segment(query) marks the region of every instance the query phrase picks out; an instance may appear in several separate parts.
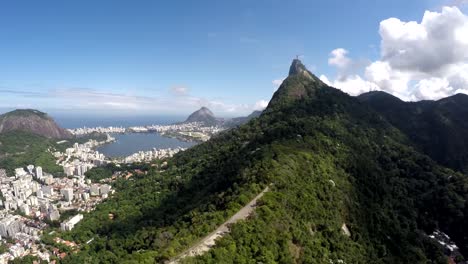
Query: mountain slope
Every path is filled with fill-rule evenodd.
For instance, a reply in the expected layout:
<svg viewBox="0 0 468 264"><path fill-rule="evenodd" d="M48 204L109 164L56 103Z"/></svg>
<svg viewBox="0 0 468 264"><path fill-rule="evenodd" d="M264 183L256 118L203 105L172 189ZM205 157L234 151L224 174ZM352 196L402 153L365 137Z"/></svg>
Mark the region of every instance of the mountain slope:
<svg viewBox="0 0 468 264"><path fill-rule="evenodd" d="M436 101L405 102L384 92L371 92L358 97L361 101L365 102L388 119L393 125L405 133L414 143L418 148L432 158L445 166L468 173L468 95L459 94Z"/></svg>
<svg viewBox="0 0 468 264"><path fill-rule="evenodd" d="M215 116L212 111L205 107L201 107L200 109L192 113L184 122L185 123L199 122L204 124L207 125L215 125L219 123L219 121Z"/></svg>
<svg viewBox="0 0 468 264"><path fill-rule="evenodd" d="M71 133L64 129L58 126L52 118L45 113L41 112L37 110L27 109L19 109L0 115L0 133L5 133L15 131L21 131L28 132L48 138L54 138L58 139L65 138L70 138L72 137Z"/></svg>
<svg viewBox="0 0 468 264"><path fill-rule="evenodd" d="M86 216L71 233L62 234L64 238L84 243L93 237L94 241L63 262L70 263L92 262L96 263L115 262L126 263L163 262L188 248L200 238L214 230L267 186L272 186L259 202L256 212L246 221L242 221L232 226L231 233L220 240L213 249L201 257L184 259L188 263L427 263L448 263L440 245L425 235L437 228L449 234L458 244L464 253L468 253L468 226L464 217L467 213L468 182L465 176L439 166L429 158L407 145L408 139L383 118L364 104L336 89L327 86L305 69L300 61L294 61L290 75L283 83L262 115L247 124L225 132L170 159L163 172L150 166L147 176L136 177L133 181L120 181L116 183L117 195ZM109 212L115 217L109 219Z"/></svg>
<svg viewBox="0 0 468 264"><path fill-rule="evenodd" d="M290 67L288 78L286 78L278 89L274 94L266 110L269 111L283 107L300 100L303 100L313 98L316 91L327 86L318 78L309 71L306 68L299 59L294 59Z"/></svg>
<svg viewBox="0 0 468 264"><path fill-rule="evenodd" d="M257 110L255 111L248 115L249 116L231 118L224 121L223 126L230 128L236 127L237 126L242 125L248 122L252 119L260 116L262 112L262 111Z"/></svg>
<svg viewBox="0 0 468 264"><path fill-rule="evenodd" d="M57 147L55 140L46 138L38 135L22 131L13 131L6 133L0 133L0 168L6 169L9 175L14 175L14 169L32 164L43 167L44 171L51 173L54 173L54 176L61 176L63 173L63 168L56 164L56 160L52 154L45 150Z"/></svg>

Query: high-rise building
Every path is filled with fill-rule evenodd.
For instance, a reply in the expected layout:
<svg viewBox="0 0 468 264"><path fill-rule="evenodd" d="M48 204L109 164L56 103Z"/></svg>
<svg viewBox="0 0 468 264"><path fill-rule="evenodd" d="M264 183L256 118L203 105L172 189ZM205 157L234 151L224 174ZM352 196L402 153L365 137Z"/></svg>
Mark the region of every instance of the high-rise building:
<svg viewBox="0 0 468 264"><path fill-rule="evenodd" d="M106 184L102 184L104 185L101 185L100 189L100 193L101 195L106 194L108 194L110 192L111 188L111 186Z"/></svg>
<svg viewBox="0 0 468 264"><path fill-rule="evenodd" d="M48 196L52 196L54 195L54 191L52 186L42 186L41 190L42 190L43 195Z"/></svg>
<svg viewBox="0 0 468 264"><path fill-rule="evenodd" d="M87 200L89 199L90 195L89 193L82 193L82 199L86 201Z"/></svg>
<svg viewBox="0 0 468 264"><path fill-rule="evenodd" d="M30 209L29 205L25 204L24 204L20 206L20 211L26 215L30 215L31 212Z"/></svg>
<svg viewBox="0 0 468 264"><path fill-rule="evenodd" d="M65 188L61 190L61 192L63 195L64 196L64 200L69 202L73 200L74 196L73 198L73 189L71 188Z"/></svg>
<svg viewBox="0 0 468 264"><path fill-rule="evenodd" d="M36 176L38 179L42 179L43 176L42 167L38 166L36 168Z"/></svg>
<svg viewBox="0 0 468 264"><path fill-rule="evenodd" d="M75 175L82 176L83 174L82 170L82 166L78 164L78 165L75 166Z"/></svg>
<svg viewBox="0 0 468 264"><path fill-rule="evenodd" d="M28 172L32 174L34 169L34 165L29 165L27 166Z"/></svg>
<svg viewBox="0 0 468 264"><path fill-rule="evenodd" d="M59 212L55 207L51 206L50 208L49 206L47 217L50 221L55 221L60 219L60 214Z"/></svg>
<svg viewBox="0 0 468 264"><path fill-rule="evenodd" d="M25 168L16 168L15 171L15 175L17 178L23 176L27 174L27 172L23 169Z"/></svg>
<svg viewBox="0 0 468 264"><path fill-rule="evenodd" d="M3 237L12 237L21 230L22 223L18 220L19 216L9 215L8 216L0 220L0 235Z"/></svg>
<svg viewBox="0 0 468 264"><path fill-rule="evenodd" d="M92 196L96 196L100 194L99 190L100 191L99 185L95 184L92 184L90 188L90 195Z"/></svg>
<svg viewBox="0 0 468 264"><path fill-rule="evenodd" d="M74 167L73 165L66 165L62 168L64 169L64 173L68 176L72 176L74 173L75 168Z"/></svg>
<svg viewBox="0 0 468 264"><path fill-rule="evenodd" d="M86 172L87 172L88 168L87 164L83 164L81 166L81 170L83 176Z"/></svg>
<svg viewBox="0 0 468 264"><path fill-rule="evenodd" d="M72 230L75 225L84 218L82 214L79 214L74 216L68 220L61 223L61 229L64 231L68 231Z"/></svg>

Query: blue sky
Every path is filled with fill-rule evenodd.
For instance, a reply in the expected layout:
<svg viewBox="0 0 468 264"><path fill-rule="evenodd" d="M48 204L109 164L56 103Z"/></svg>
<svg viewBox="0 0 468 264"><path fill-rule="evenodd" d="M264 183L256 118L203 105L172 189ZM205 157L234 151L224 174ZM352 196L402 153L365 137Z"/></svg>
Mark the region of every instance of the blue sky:
<svg viewBox="0 0 468 264"><path fill-rule="evenodd" d="M363 64L362 68L381 57L381 37L379 33L379 22L394 16L402 21L420 21L426 10L440 11L443 5L457 5L463 13L466 8L462 1L430 1L416 0L376 1L372 0L346 1L275 0L263 1L240 0L233 1L27 1L18 0L0 2L0 109L35 108L50 112L73 111L106 114L135 113L186 114L205 104L221 116L232 116L245 114L264 105L270 98L277 86L273 82L285 77L290 63L296 54L300 54L305 64L317 75L327 76L331 83L341 71L329 63L330 52L338 48L345 49L354 66Z"/></svg>

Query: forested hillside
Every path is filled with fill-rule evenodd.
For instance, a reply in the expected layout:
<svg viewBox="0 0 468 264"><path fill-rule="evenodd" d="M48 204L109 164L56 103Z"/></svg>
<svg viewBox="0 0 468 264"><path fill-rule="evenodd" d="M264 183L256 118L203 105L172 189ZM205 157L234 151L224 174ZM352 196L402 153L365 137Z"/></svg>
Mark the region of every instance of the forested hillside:
<svg viewBox="0 0 468 264"><path fill-rule="evenodd" d="M459 94L436 101L405 102L395 97L384 92L371 92L359 96L358 99L366 103L385 117L393 125L399 129L409 137L417 148L428 155L433 159L445 166L468 173L468 95L463 94Z"/></svg>
<svg viewBox="0 0 468 264"><path fill-rule="evenodd" d="M73 138L63 142L62 144L57 144L57 139L47 138L30 132L20 131L0 133L0 168L6 169L9 175L14 175L14 168L25 167L31 164L37 166L41 166L45 172L51 173L57 176L63 176L63 168L57 164L52 152L55 150L64 152L67 147L71 147L76 142L83 143L91 139L104 141L107 137L103 134L91 134L83 137Z"/></svg>
<svg viewBox="0 0 468 264"><path fill-rule="evenodd" d="M15 168L24 167L30 164L43 167L46 172L57 174L61 174L63 170L60 166L55 163L55 159L51 153L47 151L48 149L57 146L54 140L45 138L41 136L26 132L17 132L11 132L0 134L0 168L6 169L10 175L14 175L13 172Z"/></svg>
<svg viewBox="0 0 468 264"><path fill-rule="evenodd" d="M185 263L448 263L439 244L427 236L437 228L450 235L464 254L468 253L467 207L468 183L466 176L438 165L428 157L412 148L407 137L364 103L324 84L304 67L300 61L295 60L287 77L261 116L238 128L227 131L206 142L177 155L164 166L147 166L147 173L115 183L117 193L105 203L101 204L70 232L61 235L82 245L80 251L64 259L63 263L161 263L170 259L216 228L268 185L271 189L263 197L255 213L250 219L233 225L231 233L222 238L212 250L200 257L184 259ZM349 236L343 230L343 224L349 229Z"/></svg>

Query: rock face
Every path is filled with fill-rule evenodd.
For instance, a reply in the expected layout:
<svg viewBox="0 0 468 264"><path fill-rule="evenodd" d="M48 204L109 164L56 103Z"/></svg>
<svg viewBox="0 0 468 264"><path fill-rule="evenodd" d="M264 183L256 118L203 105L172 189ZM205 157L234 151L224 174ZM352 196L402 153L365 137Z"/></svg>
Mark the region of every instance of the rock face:
<svg viewBox="0 0 468 264"><path fill-rule="evenodd" d="M300 75L307 76L305 77L312 79L313 77L311 76L313 76L302 63L299 59L294 59L290 67L289 72L289 76L296 75Z"/></svg>
<svg viewBox="0 0 468 264"><path fill-rule="evenodd" d="M203 123L206 125L215 125L219 123L219 121L215 116L212 111L205 107L203 107L193 113L188 117L184 123L188 123L197 122Z"/></svg>
<svg viewBox="0 0 468 264"><path fill-rule="evenodd" d="M324 83L317 77L308 70L299 59L294 59L290 67L288 76L274 94L267 108L267 112L268 111L286 106L291 104L297 101L313 98L317 90L318 90L328 86Z"/></svg>
<svg viewBox="0 0 468 264"><path fill-rule="evenodd" d="M0 133L5 133L13 131L24 131L28 132L49 138L55 138L59 139L66 138L71 138L72 134L68 131L58 126L54 120L49 116L45 113L41 112L37 110L29 109L23 109L19 110L16 110L0 115Z"/></svg>

